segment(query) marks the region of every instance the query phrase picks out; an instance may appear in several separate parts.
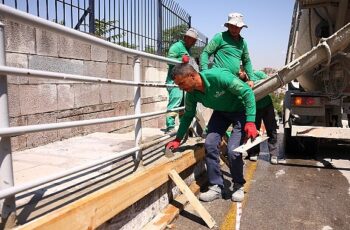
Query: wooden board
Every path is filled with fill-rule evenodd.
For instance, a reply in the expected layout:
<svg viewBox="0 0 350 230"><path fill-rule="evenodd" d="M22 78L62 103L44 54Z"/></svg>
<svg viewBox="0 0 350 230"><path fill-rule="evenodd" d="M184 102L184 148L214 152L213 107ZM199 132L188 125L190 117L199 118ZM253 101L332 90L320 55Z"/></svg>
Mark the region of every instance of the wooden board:
<svg viewBox="0 0 350 230"><path fill-rule="evenodd" d="M156 165L150 167L146 167L138 172L125 179L86 196L79 200L21 226L16 229L45 229L56 230L68 229L72 230L89 229L94 229L113 217L169 180L168 171L175 169L180 172L186 169L196 163L204 157L204 148L198 148L194 150L187 150L178 156L170 159L165 159Z"/></svg>
<svg viewBox="0 0 350 230"><path fill-rule="evenodd" d="M192 192L176 171L177 170L172 170L168 173L170 177L178 187L183 194L185 195L189 202L208 226L209 228L213 228L216 224L215 221L208 212L199 201L195 195Z"/></svg>
<svg viewBox="0 0 350 230"><path fill-rule="evenodd" d="M188 201L184 194L181 194L175 198L174 201L168 205L154 218L146 225L141 229L146 230L162 230L166 229L169 224L177 217L184 208L184 207L188 202ZM200 190L200 187L206 183L207 183L207 176L205 175L200 178L196 181L192 182L190 186L189 187L191 191L195 194L198 194ZM176 205L172 204L173 202L176 203Z"/></svg>

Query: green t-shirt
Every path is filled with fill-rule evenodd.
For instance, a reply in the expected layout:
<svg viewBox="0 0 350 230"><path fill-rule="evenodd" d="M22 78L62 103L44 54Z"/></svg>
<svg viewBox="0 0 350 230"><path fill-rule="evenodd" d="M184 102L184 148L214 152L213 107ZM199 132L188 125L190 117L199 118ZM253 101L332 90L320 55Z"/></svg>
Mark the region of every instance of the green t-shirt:
<svg viewBox="0 0 350 230"><path fill-rule="evenodd" d="M214 55L213 67L224 68L228 68L232 74L238 76L239 71L241 62L247 74L250 79L254 79L253 70L249 54L247 44L244 38L241 37L239 40L234 40L228 31L224 31L226 32L217 33L204 49L200 57L201 70L204 70L208 69L208 64L210 56Z"/></svg>
<svg viewBox="0 0 350 230"><path fill-rule="evenodd" d="M207 70L205 70L199 73L203 81L205 88L205 93L196 90L186 93L185 104L185 112L181 120L179 129L177 133L177 138L182 139L187 131L196 113L196 107L198 102L203 104L204 106L217 111L228 112L234 112L245 111L246 117L246 121L255 122L255 115L256 111L255 98L253 91L248 85L233 75L228 69L222 68L214 68Z"/></svg>
<svg viewBox="0 0 350 230"><path fill-rule="evenodd" d="M180 61L182 60L182 56L185 55L191 56L190 50L186 48L185 43L183 40L180 40L171 45L169 49L168 58L176 59L176 60ZM174 66L173 64L169 64L168 67L168 72L166 80L166 84L173 84L173 81L171 77L171 72Z"/></svg>
<svg viewBox="0 0 350 230"><path fill-rule="evenodd" d="M256 102L256 109L261 109L266 107L271 104L272 104L272 100L270 96L271 95L268 95L264 97L263 98ZM253 80L254 84L268 77L263 71L254 71L255 79Z"/></svg>

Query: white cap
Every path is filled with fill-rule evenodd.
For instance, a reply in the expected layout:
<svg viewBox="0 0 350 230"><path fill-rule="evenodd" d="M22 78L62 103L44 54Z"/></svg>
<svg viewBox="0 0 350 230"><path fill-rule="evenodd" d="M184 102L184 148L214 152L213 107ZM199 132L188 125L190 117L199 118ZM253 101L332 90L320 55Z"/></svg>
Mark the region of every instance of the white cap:
<svg viewBox="0 0 350 230"><path fill-rule="evenodd" d="M245 28L249 27L243 22L243 15L239 13L230 13L228 16L228 21L223 25L226 27L228 27L228 23L229 24L239 27L247 27Z"/></svg>
<svg viewBox="0 0 350 230"><path fill-rule="evenodd" d="M187 36L191 37L195 39L198 39L198 32L193 28L189 28L185 34L185 36Z"/></svg>

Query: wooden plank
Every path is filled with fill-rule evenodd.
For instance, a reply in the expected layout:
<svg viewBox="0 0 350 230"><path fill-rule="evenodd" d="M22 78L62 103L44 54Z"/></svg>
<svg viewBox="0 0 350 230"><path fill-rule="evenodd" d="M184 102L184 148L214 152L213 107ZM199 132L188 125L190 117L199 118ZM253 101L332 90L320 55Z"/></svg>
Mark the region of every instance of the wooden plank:
<svg viewBox="0 0 350 230"><path fill-rule="evenodd" d="M178 156L170 159L163 158L163 160L156 165L152 165L110 186L106 187L79 200L21 226L16 229L41 229L60 230L69 228L70 230L91 229L96 228L151 192L169 180L168 172L173 169L180 172L186 169L196 163L204 157L204 148L197 148L194 150L187 150Z"/></svg>
<svg viewBox="0 0 350 230"><path fill-rule="evenodd" d="M170 178L171 178L178 187L183 194L185 195L189 202L208 226L210 228L212 228L216 225L215 221L208 212L199 201L179 175L176 171L177 170L172 169L169 173Z"/></svg>
<svg viewBox="0 0 350 230"><path fill-rule="evenodd" d="M184 208L184 207L188 202L188 201L184 194L181 194L175 198L173 202L168 205L154 218L146 225L141 229L146 230L162 230L166 229L169 224L177 217ZM196 181L192 182L190 186L189 187L191 191L195 194L198 194L200 191L200 187L206 183L207 183L207 176L205 175L200 178ZM173 204L171 204L175 202L176 206Z"/></svg>

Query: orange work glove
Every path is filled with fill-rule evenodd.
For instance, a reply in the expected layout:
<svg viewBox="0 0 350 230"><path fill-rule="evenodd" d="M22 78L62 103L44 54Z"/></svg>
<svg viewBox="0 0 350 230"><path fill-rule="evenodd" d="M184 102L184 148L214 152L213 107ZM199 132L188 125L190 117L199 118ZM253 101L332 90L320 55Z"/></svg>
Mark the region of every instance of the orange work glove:
<svg viewBox="0 0 350 230"><path fill-rule="evenodd" d="M255 123L253 122L246 122L244 129L244 130L246 134L246 138L248 139L250 138L255 139L258 135L258 134Z"/></svg>
<svg viewBox="0 0 350 230"><path fill-rule="evenodd" d="M177 138L175 140L171 141L166 144L166 149L177 150L175 149L179 148L181 140Z"/></svg>

